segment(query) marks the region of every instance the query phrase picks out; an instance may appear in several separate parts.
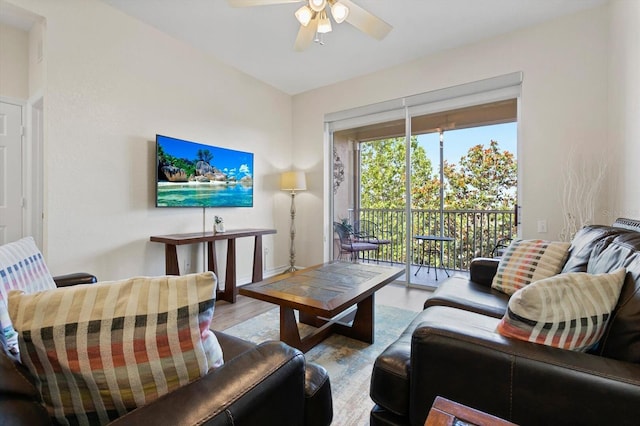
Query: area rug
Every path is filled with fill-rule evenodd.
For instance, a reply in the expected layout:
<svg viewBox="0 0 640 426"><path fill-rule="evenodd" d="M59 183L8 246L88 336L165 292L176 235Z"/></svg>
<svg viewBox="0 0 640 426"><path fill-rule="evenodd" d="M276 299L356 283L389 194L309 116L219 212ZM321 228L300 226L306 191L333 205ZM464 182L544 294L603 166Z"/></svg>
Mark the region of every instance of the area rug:
<svg viewBox="0 0 640 426"><path fill-rule="evenodd" d="M369 397L369 385L373 364L377 356L390 344L397 339L415 316L417 312L381 305L375 305L375 343L369 344L339 335L332 335L305 354L305 360L319 364L327 369L331 381L334 411L333 426L360 426L369 424L369 413L374 404ZM257 343L269 340L279 340L279 307L223 331L227 333ZM313 329L301 324L300 330L303 336Z"/></svg>

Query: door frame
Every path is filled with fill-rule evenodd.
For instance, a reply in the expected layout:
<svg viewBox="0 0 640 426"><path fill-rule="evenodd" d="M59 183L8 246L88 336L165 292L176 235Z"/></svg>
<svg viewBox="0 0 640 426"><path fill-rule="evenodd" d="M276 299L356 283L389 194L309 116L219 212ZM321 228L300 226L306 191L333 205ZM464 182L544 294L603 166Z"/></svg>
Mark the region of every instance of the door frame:
<svg viewBox="0 0 640 426"><path fill-rule="evenodd" d="M39 247L43 247L44 240L43 213L44 175L43 171L44 107L44 97L40 93L26 101L0 95L0 102L20 106L22 110L22 125L23 129L22 142L21 167L22 186L21 193L23 201L21 211L22 216L21 237L32 236Z"/></svg>
<svg viewBox="0 0 640 426"><path fill-rule="evenodd" d="M334 211L333 191L328 188L333 188L333 132L391 120L404 117L406 145L409 146L411 134L411 118L418 115L450 110L508 99L517 99L517 122L520 122L520 105L523 77L522 71L512 73L401 98L333 113L325 114L324 125L325 181L324 214L325 236L333 236L333 228L332 224ZM334 257L332 238L324 237L325 262ZM520 201L522 196L521 185L521 167L518 171L517 211L518 225L521 211ZM410 268L406 267L406 286L410 286ZM406 158L407 170L409 170L411 159L409 149ZM410 193L410 175L406 180L407 192ZM410 222L410 204L407 208L408 219ZM407 236L407 247L411 247L408 234ZM520 143L518 136L518 151Z"/></svg>

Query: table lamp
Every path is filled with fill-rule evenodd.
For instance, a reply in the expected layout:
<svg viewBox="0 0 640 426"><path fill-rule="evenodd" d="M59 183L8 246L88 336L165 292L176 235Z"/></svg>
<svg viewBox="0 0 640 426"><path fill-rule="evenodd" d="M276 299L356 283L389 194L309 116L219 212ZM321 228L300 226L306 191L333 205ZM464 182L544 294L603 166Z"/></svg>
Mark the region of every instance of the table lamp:
<svg viewBox="0 0 640 426"><path fill-rule="evenodd" d="M291 199L291 203L290 212L291 216L290 235L290 267L285 272L294 272L298 269L295 266L295 246L294 242L295 238L295 212L296 214L295 205L295 199L296 191L301 191L306 190L306 180L305 173L300 171L290 171L281 173L281 181L280 188L284 191L290 191Z"/></svg>

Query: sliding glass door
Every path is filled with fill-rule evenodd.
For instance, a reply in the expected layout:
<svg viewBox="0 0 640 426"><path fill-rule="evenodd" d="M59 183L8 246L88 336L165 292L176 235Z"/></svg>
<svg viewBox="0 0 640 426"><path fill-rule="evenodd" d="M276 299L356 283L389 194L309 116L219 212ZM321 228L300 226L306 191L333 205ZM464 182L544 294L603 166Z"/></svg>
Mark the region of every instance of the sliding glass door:
<svg viewBox="0 0 640 426"><path fill-rule="evenodd" d="M407 284L434 286L447 275L466 272L472 257L489 255L498 241L516 236L517 165L516 160L517 97L501 92L497 101L479 102L476 96L465 101L469 104L459 108L446 108L463 102L414 102L403 100L404 106L376 114L352 117L340 121L340 125L328 126L331 149L331 174L332 190L330 220L333 226L344 226L351 235L351 243L340 240L338 234L334 233L332 257L405 266ZM372 243L376 245L357 247L353 242Z"/></svg>

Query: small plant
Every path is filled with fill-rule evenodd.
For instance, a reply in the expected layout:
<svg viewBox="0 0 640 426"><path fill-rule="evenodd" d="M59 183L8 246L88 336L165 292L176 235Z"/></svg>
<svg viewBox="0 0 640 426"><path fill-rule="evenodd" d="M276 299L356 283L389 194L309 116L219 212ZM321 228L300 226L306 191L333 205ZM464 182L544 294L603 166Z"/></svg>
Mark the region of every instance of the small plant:
<svg viewBox="0 0 640 426"><path fill-rule="evenodd" d="M349 219L347 218L340 218L340 221L343 226L350 232L353 233L353 226L349 223Z"/></svg>
<svg viewBox="0 0 640 426"><path fill-rule="evenodd" d="M220 216L216 216L218 215L214 216L214 220L215 224L222 224L223 222L223 218Z"/></svg>

